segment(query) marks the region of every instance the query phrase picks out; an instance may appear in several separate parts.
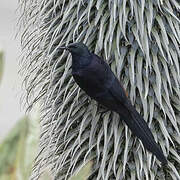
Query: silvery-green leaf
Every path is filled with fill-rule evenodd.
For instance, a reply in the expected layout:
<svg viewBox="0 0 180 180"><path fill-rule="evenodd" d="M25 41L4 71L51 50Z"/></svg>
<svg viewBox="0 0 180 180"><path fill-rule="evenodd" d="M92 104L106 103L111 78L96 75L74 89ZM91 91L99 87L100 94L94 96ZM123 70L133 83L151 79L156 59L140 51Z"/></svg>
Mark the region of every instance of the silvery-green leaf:
<svg viewBox="0 0 180 180"><path fill-rule="evenodd" d="M179 155L175 148L180 145L179 132L180 90L179 66L180 52L180 35L179 4L177 0L166 1L162 0L145 1L109 0L83 0L69 1L45 0L40 1L28 0L19 2L21 13L19 22L22 48L21 72L24 76L23 86L25 90L24 98L31 109L36 102L40 102L41 112L41 131L39 147L40 150L36 159L31 179L37 178L46 167L51 167L51 174L57 179L67 179L84 163L93 157L93 164L90 178L95 179L161 179L165 180L165 174L174 179L179 176L175 166L170 164L170 169L161 170L160 164L151 153L147 153L141 142L134 138L116 113L102 113L105 109L89 98L77 85L71 75L71 57L67 52L59 50L59 47L74 42L80 41L85 43L91 51L103 57L107 62L111 62L110 67L122 84L135 107L143 116L149 125L156 140L169 160L175 163L179 163Z"/></svg>

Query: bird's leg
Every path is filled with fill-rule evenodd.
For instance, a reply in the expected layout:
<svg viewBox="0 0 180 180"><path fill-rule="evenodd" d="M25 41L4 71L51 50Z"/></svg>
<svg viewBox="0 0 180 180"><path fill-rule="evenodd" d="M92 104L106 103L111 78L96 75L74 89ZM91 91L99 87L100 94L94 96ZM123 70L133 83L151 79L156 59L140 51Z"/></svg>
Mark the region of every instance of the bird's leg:
<svg viewBox="0 0 180 180"><path fill-rule="evenodd" d="M99 104L97 104L98 108L98 109L102 107L104 109L105 108L105 110L99 110L99 113L103 114L102 115L109 111L109 110L103 106Z"/></svg>
<svg viewBox="0 0 180 180"><path fill-rule="evenodd" d="M103 114L109 111L108 109L104 110L98 112Z"/></svg>
<svg viewBox="0 0 180 180"><path fill-rule="evenodd" d="M108 64L110 64L114 61L113 60L112 58L108 60Z"/></svg>
<svg viewBox="0 0 180 180"><path fill-rule="evenodd" d="M112 55L107 59L107 61L109 65L114 61L115 57L116 56Z"/></svg>

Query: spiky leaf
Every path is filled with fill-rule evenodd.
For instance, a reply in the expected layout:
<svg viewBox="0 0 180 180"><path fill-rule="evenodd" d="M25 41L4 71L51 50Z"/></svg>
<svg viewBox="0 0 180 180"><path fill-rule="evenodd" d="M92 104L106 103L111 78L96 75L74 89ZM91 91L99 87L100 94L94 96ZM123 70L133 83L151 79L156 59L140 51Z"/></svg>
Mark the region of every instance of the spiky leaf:
<svg viewBox="0 0 180 180"><path fill-rule="evenodd" d="M23 56L22 61L22 71L24 75L24 86L26 90L26 97L29 107L39 100L42 108L40 150L35 163L32 179L38 178L45 167L50 165L55 179L68 179L82 163L94 157L94 164L90 179L174 179L179 177L179 164L180 134L179 130L180 124L180 73L179 69L180 49L180 6L178 0L140 0L113 0L77 0L73 1L63 0L43 0L39 1L33 0L20 1L22 12L20 23L23 28L22 39ZM143 149L142 144L133 137L128 129L116 114L109 112L105 114L101 113L101 108L82 91L73 80L71 74L71 57L66 52L62 52L58 47L74 41L83 41L94 52L104 57L123 84L132 102L148 123L157 141L163 149L164 154L168 156L169 168L162 169L159 162L149 153Z"/></svg>

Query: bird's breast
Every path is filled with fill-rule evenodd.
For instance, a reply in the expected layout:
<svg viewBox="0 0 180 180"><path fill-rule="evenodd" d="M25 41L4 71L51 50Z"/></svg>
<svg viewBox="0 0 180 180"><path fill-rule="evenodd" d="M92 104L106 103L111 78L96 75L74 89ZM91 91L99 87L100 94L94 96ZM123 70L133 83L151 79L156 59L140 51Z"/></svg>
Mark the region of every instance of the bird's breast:
<svg viewBox="0 0 180 180"><path fill-rule="evenodd" d="M110 88L112 83L114 79L114 76L110 76L107 70L106 70L102 68L98 69L98 66L89 66L89 67L81 69L74 71L72 71L72 74L76 83L78 84L80 88L84 90L88 95L94 98L105 92Z"/></svg>

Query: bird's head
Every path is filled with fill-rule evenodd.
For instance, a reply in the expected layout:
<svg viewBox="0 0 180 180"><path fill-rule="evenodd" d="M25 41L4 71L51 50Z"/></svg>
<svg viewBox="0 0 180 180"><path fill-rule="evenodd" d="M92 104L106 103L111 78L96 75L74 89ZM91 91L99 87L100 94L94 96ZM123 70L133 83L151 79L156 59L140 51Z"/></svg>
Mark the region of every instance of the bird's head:
<svg viewBox="0 0 180 180"><path fill-rule="evenodd" d="M90 53L86 45L80 42L76 43L73 43L68 45L64 47L60 47L60 49L65 49L69 51L72 55L84 56L88 56Z"/></svg>

